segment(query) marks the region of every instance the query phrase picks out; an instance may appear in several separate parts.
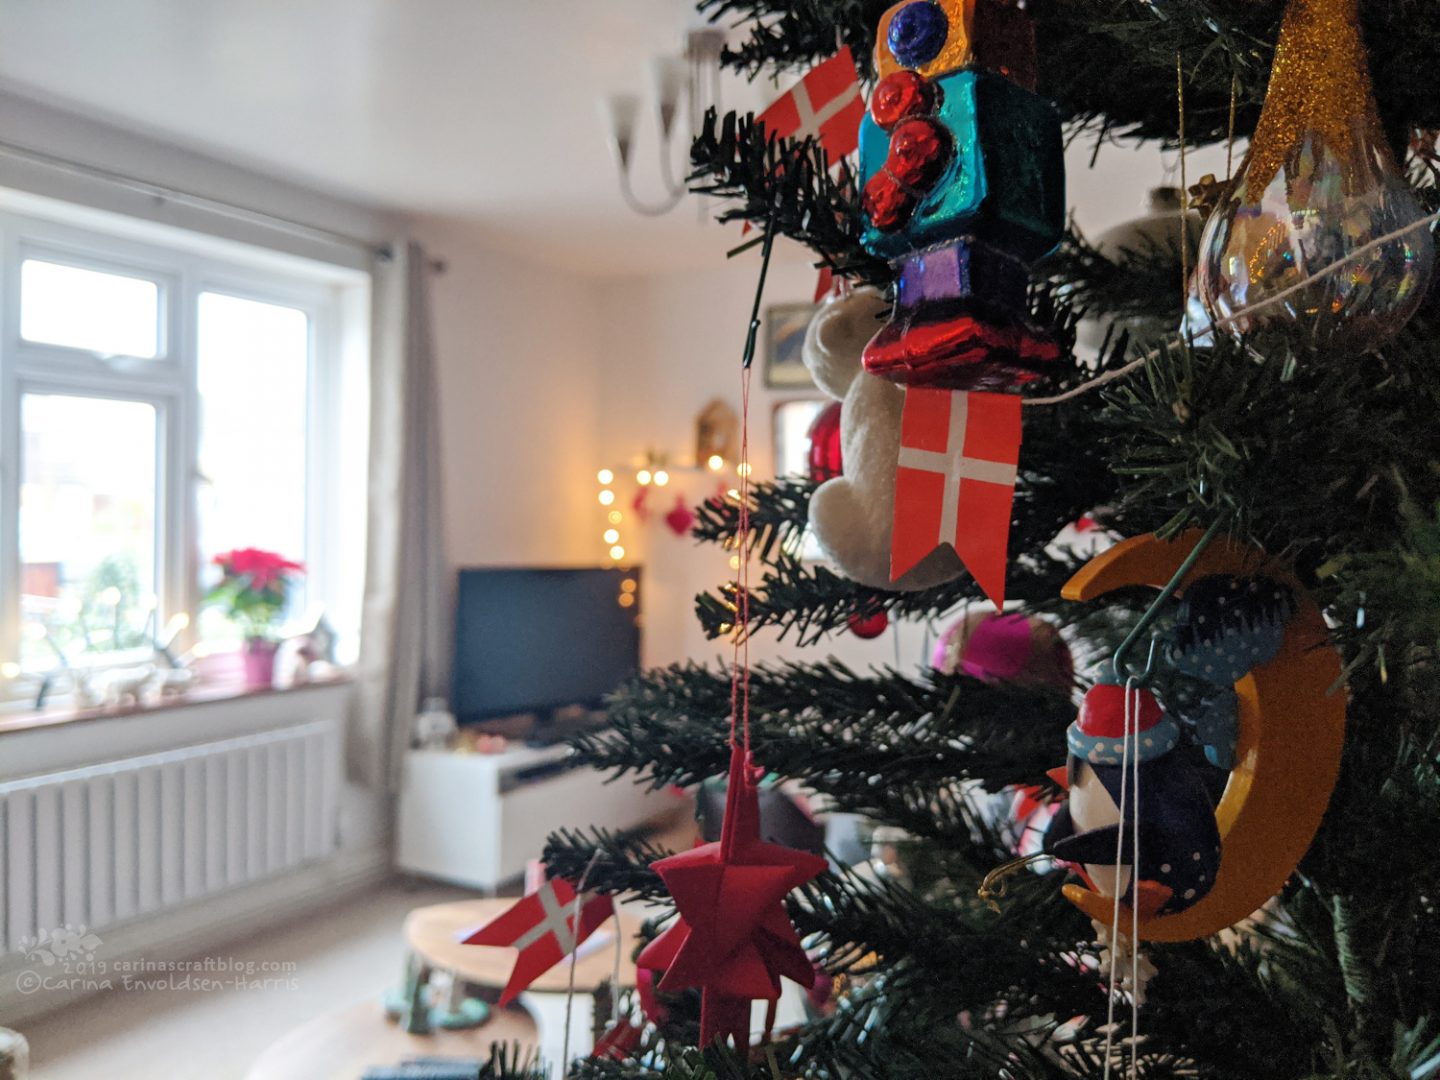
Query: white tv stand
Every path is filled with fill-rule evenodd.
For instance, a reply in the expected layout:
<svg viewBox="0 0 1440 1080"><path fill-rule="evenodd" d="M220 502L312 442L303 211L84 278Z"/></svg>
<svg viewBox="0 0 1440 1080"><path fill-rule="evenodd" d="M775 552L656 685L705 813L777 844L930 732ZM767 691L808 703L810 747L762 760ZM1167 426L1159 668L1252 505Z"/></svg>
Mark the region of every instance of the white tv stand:
<svg viewBox="0 0 1440 1080"><path fill-rule="evenodd" d="M559 771L570 752L568 746L529 747L518 744L496 755L432 750L411 750L406 757L398 809L396 864L402 871L472 887L489 893L524 874L527 861L540 858L547 835L561 828L583 829L592 826L613 830L633 829L673 815L682 803L667 792L651 792L625 778L606 784L607 775L586 766Z"/></svg>

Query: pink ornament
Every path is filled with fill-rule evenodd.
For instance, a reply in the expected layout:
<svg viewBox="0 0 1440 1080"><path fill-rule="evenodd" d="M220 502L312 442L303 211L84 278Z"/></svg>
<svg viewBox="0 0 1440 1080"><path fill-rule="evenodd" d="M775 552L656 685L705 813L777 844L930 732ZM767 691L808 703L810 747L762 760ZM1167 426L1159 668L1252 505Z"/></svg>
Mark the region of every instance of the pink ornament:
<svg viewBox="0 0 1440 1080"><path fill-rule="evenodd" d="M689 533L695 524L696 516L692 509L688 506L683 496L677 496L676 505L666 515L664 519L666 525L677 536L683 537Z"/></svg>
<svg viewBox="0 0 1440 1080"><path fill-rule="evenodd" d="M986 682L1049 686L1059 690L1068 690L1073 682L1074 667L1070 650L1053 625L1045 620L1022 615L975 612L959 620L943 633L936 647L932 662L934 667L948 675L961 672Z"/></svg>

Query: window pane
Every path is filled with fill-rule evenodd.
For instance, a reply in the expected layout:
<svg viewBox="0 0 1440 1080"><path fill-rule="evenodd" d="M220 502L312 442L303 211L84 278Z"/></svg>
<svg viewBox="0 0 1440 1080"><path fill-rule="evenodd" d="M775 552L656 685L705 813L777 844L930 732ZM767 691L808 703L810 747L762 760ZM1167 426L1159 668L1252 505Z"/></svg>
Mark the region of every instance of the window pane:
<svg viewBox="0 0 1440 1080"><path fill-rule="evenodd" d="M200 541L206 568L216 554L236 548L262 548L299 561L305 557L307 445L310 333L307 313L293 308L206 292L199 299L198 382L201 399L200 471L205 480L200 493ZM228 638L236 635L213 610L202 614L201 632L206 638ZM300 589L292 595L292 615L304 601Z"/></svg>
<svg viewBox="0 0 1440 1080"><path fill-rule="evenodd" d="M150 359L159 353L159 289L154 282L124 275L90 270L27 258L21 268L21 336L28 341L86 350L105 356L127 356Z"/></svg>
<svg viewBox="0 0 1440 1080"><path fill-rule="evenodd" d="M139 402L28 393L21 401L22 471L20 502L20 542L23 632L20 658L27 667L55 667L55 646L73 657L141 646L148 641L147 623L156 605L157 415L155 407Z"/></svg>

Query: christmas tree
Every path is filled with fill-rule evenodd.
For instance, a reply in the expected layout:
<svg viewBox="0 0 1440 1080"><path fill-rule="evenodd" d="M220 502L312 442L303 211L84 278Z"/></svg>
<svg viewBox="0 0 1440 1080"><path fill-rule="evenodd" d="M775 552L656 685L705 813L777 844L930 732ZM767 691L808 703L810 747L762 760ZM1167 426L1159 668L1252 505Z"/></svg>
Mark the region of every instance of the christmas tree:
<svg viewBox="0 0 1440 1080"><path fill-rule="evenodd" d="M1330 333L1299 305L1271 304L1269 318L1182 326L1190 258L1179 245L1110 259L1073 234L1033 272L1028 313L1061 347L1030 394L1065 400L1027 409L1009 545L1007 600L1061 623L1078 657L1106 657L1155 599L1154 589L1129 589L1077 604L1059 595L1090 554L1053 544L1064 528L1088 516L1114 537L1179 537L1193 530L1270 553L1325 615L1348 697L1339 777L1314 840L1265 915L1223 935L1143 947L1156 973L1145 988L1134 1067L1140 1076L1418 1078L1440 1075L1440 868L1431 831L1440 809L1440 667L1440 354L1433 297L1414 315L1364 312L1384 287L1364 280L1359 311L1328 293ZM1115 1002L1094 962L1096 926L1060 894L1071 868L1044 860L1008 879L1008 895L993 905L978 894L987 875L1016 854L1003 807L1018 788L1056 805L1066 797L1048 772L1063 762L1078 697L1105 666L1082 661L1075 691L920 670L853 671L834 661L760 667L749 680L754 755L773 775L802 782L833 806L901 836L898 874L833 869L788 895L787 913L821 968L836 980L832 1012L743 1058L720 1048L695 1049L695 1014L682 999L627 1059L577 1062L579 1077L1074 1077L1129 1074L1129 999L1121 996L1110 1062L1104 1032ZM1356 13L1342 0L1291 0L1292 52L1273 64L1288 5L1272 0L1030 0L1041 96L1055 104L1071 138L1195 147L1250 139L1271 93L1270 131L1228 184L1199 185L1208 212L1243 200L1270 147L1313 97L1365 121L1364 57L1336 60ZM867 248L863 182L853 162L833 162L816 139L776 140L753 117L711 116L693 145L693 188L719 197L720 217L798 240L840 278L893 291L896 266ZM917 592L868 587L798 554L815 484L785 477L750 487L747 526L757 567L742 605L732 582L698 598L697 615L714 638L769 629L807 643L844 631L853 615L936 621L984 597L969 574ZM644 674L611 703L612 731L577 743L583 760L637 783L691 785L727 774L732 672L688 665ZM1440 94L1432 77L1440 4L1371 0L1357 14L1379 113L1373 126L1427 215L1436 207ZM802 74L848 45L868 92L876 83L875 42L888 0L703 0L700 10L750 33L723 61L752 78ZM551 872L595 889L670 904L653 863L666 854L630 837L574 833L553 837L545 856ZM742 518L736 501L702 507L698 537L733 547ZM1099 358L1078 355L1075 328L1083 317L1109 328ZM1154 688L1167 707L1182 713L1188 688L1177 675ZM1283 92L1271 72L1291 63L1315 84ZM1378 204L1351 193L1352 226Z"/></svg>

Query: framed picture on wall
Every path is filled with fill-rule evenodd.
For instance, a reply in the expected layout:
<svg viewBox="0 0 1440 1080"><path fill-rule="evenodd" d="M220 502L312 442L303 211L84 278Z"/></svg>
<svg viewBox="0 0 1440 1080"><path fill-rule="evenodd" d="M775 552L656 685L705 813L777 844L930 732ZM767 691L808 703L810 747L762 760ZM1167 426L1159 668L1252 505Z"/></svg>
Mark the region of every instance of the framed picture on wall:
<svg viewBox="0 0 1440 1080"><path fill-rule="evenodd" d="M803 360L803 345L808 325L816 310L816 305L809 303L773 305L766 311L766 337L765 386L774 389L796 389L813 387L813 382Z"/></svg>

